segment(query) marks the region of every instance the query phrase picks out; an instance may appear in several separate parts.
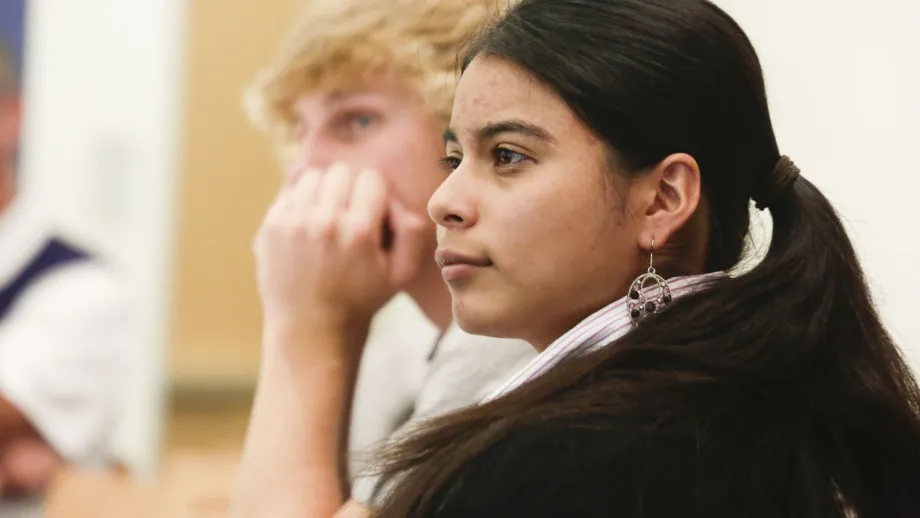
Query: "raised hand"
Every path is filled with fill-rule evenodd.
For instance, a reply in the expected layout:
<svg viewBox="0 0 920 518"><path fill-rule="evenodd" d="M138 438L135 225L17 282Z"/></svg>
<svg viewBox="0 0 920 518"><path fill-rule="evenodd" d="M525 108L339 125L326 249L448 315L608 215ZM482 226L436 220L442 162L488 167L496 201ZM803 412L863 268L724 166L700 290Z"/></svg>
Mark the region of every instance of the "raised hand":
<svg viewBox="0 0 920 518"><path fill-rule="evenodd" d="M267 322L312 319L344 323L359 319L368 319L388 300L415 277L424 259L424 233L430 231L426 221L406 210L388 194L385 183L377 172L369 170L356 172L338 163L326 171L310 170L296 176L294 182L283 187L267 214L255 240L258 284ZM385 227L392 232L392 242L386 247L384 241Z"/></svg>

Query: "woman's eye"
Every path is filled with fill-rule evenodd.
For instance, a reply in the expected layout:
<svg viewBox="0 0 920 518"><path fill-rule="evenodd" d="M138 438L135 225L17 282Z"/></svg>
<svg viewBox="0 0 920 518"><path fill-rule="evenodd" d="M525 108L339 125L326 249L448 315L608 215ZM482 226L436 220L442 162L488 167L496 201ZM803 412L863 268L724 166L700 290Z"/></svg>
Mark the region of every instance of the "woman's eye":
<svg viewBox="0 0 920 518"><path fill-rule="evenodd" d="M529 159L529 157L521 153L504 148L497 148L493 151L495 159L496 165L501 166L515 165Z"/></svg>
<svg viewBox="0 0 920 518"><path fill-rule="evenodd" d="M459 167L461 162L461 158L454 156L447 156L439 160L443 166L450 171L456 170Z"/></svg>

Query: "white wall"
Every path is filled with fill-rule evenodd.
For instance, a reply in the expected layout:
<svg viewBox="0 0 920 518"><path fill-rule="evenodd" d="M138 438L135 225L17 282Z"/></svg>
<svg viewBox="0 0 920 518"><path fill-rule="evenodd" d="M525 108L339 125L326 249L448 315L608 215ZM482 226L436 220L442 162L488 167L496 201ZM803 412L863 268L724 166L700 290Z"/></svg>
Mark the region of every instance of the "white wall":
<svg viewBox="0 0 920 518"><path fill-rule="evenodd" d="M917 202L920 198L920 161L915 153L920 147L920 31L915 30L920 18L920 3L915 0L879 0L872 2L849 0L716 0L747 32L759 54L765 72L774 124L782 153L789 155L802 169L802 174L822 189L844 216L885 320L917 370L920 366L920 319L915 314L920 289L920 232L917 228Z"/></svg>
<svg viewBox="0 0 920 518"><path fill-rule="evenodd" d="M131 466L147 474L156 467L162 426L164 385L163 370L166 343L176 162L177 121L185 9L184 0L31 0L28 24L26 91L22 189L39 200L71 234L78 234L102 250L114 263L123 268L139 308L142 340L139 346L143 367L129 393L131 413L118 443Z"/></svg>

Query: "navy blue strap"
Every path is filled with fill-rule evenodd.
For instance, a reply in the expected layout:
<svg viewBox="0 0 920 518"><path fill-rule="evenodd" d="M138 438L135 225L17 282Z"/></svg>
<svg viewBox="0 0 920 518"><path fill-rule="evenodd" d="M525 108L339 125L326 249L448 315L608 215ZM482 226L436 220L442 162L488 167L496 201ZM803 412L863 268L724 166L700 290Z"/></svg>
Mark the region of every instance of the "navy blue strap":
<svg viewBox="0 0 920 518"><path fill-rule="evenodd" d="M13 280L0 288L0 319L4 318L11 308L16 300L27 288L30 284L43 275L58 267L75 262L89 259L89 254L71 245L60 239L56 238L49 241L45 246Z"/></svg>

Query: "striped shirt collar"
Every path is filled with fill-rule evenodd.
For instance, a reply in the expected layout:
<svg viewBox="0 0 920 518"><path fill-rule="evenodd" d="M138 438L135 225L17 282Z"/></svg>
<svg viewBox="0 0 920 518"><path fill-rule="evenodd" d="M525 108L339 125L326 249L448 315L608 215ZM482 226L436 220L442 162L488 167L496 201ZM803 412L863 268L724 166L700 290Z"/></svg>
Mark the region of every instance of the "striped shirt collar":
<svg viewBox="0 0 920 518"><path fill-rule="evenodd" d="M627 305L627 298L623 297L593 313L551 344L548 348L538 355L520 371L481 402L486 403L510 392L550 370L571 357L591 352L607 346L626 334L633 326ZM672 278L667 281L674 299L705 288L706 283L727 276L723 271L702 275Z"/></svg>

